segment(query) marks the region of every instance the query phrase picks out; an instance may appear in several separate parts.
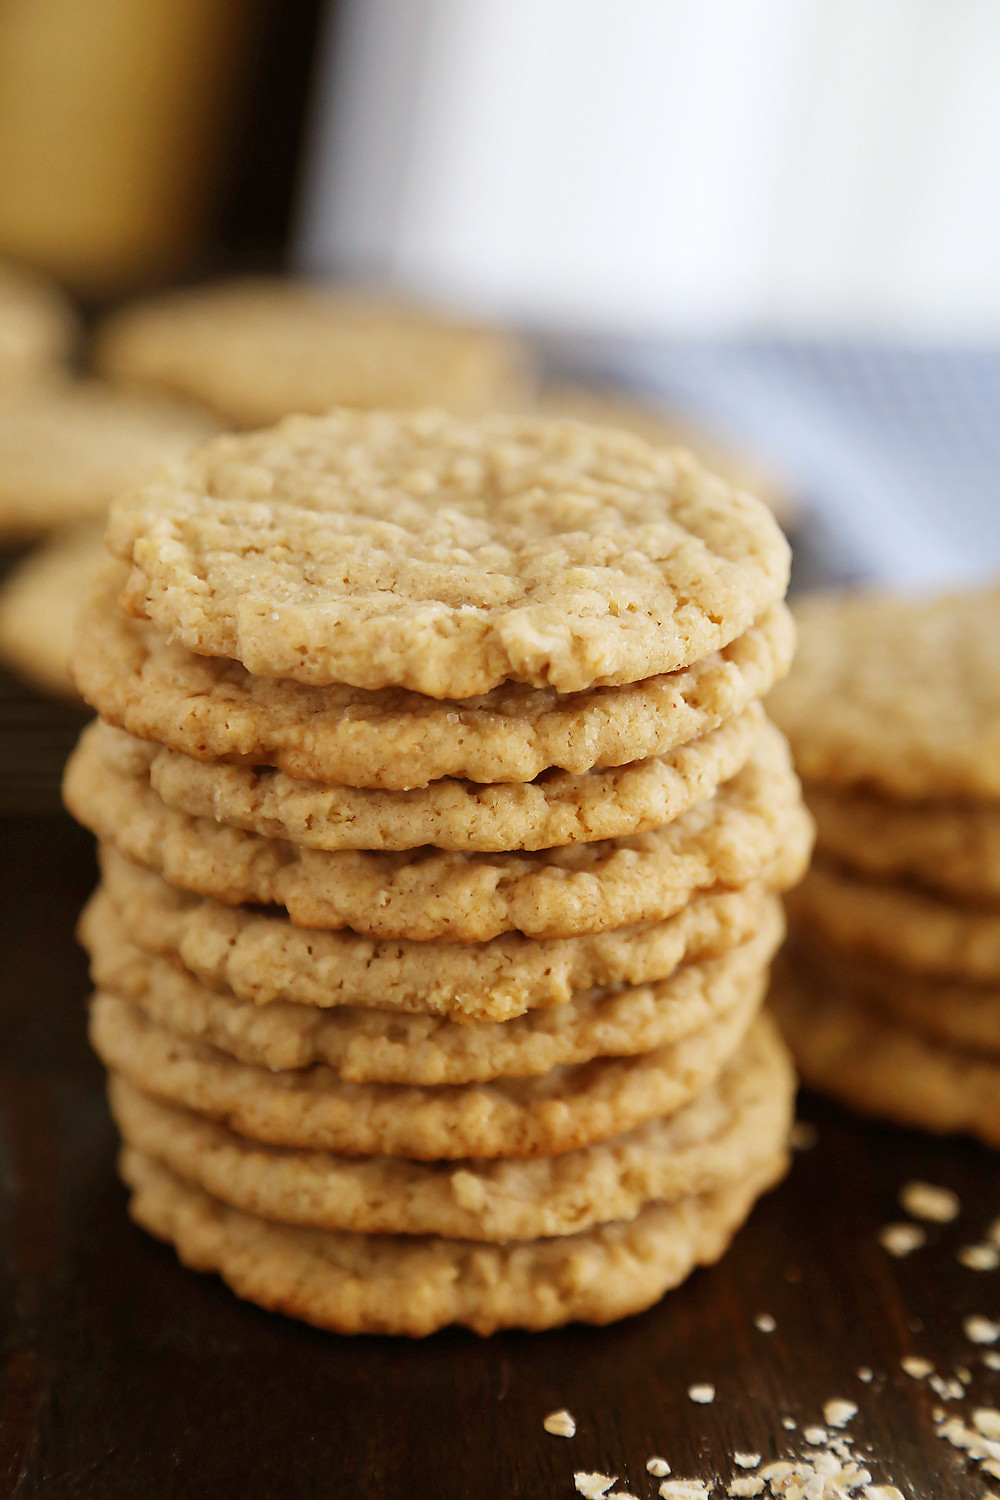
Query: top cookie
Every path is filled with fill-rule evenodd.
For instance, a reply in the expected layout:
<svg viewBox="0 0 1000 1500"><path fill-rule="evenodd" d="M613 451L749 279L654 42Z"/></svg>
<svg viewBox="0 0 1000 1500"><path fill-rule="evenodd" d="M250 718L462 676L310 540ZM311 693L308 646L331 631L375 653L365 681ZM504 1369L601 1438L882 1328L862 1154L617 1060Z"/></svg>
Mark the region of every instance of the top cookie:
<svg viewBox="0 0 1000 1500"><path fill-rule="evenodd" d="M27 271L4 262L0 264L0 384L6 384L49 373L68 357L76 334L76 321L68 301L56 287Z"/></svg>
<svg viewBox="0 0 1000 1500"><path fill-rule="evenodd" d="M495 416L468 423L432 411L408 415L340 411L321 418L295 417L266 432L218 439L178 468L122 497L112 510L108 546L132 565L122 604L195 652L238 659L252 673L321 685L339 682L370 689L399 685L436 698L469 698L511 680L564 692L628 683L687 665L739 636L787 587L788 546L766 506L709 475L684 451L657 450L631 435L572 422Z"/></svg>
<svg viewBox="0 0 1000 1500"><path fill-rule="evenodd" d="M840 786L866 786L901 798L1000 797L1000 589L992 588L926 600L874 594L818 596L796 607L800 645L791 675L768 699L769 711L790 739L798 770L805 778Z"/></svg>
<svg viewBox="0 0 1000 1500"><path fill-rule="evenodd" d="M29 536L68 522L103 513L118 492L146 478L161 462L178 459L218 430L214 421L203 413L165 400L127 395L93 381L52 380L3 390L0 396L0 533Z"/></svg>
<svg viewBox="0 0 1000 1500"><path fill-rule="evenodd" d="M207 405L230 423L248 428L267 425L295 412L319 413L336 406L409 409L433 404L464 414L523 406L529 387L527 353L514 337L498 330L464 325L411 306L366 297L345 289L280 279L248 279L173 294L120 311L105 326L97 342L98 367L114 379L157 387Z"/></svg>

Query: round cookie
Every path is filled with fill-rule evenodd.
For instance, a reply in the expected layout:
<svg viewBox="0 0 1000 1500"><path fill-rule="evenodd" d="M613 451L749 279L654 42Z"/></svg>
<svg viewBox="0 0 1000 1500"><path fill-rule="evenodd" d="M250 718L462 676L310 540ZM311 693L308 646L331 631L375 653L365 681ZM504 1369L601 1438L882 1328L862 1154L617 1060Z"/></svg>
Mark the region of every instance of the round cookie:
<svg viewBox="0 0 1000 1500"><path fill-rule="evenodd" d="M121 580L83 614L73 666L80 692L103 718L137 735L195 758L274 765L292 777L340 785L405 790L450 776L485 783L526 783L553 767L575 775L665 754L740 714L788 671L794 650L794 626L784 604L773 605L737 640L684 669L616 688L597 688L570 696L508 683L477 699L442 701L397 689L373 693L339 684L317 689L300 683L254 676L236 661L197 655L164 640L147 622L130 619L116 607Z"/></svg>
<svg viewBox="0 0 1000 1500"><path fill-rule="evenodd" d="M710 475L685 451L658 450L631 435L569 422L495 416L466 422L438 413L396 414L339 411L320 418L294 417L265 432L217 439L185 464L119 498L110 516L108 546L132 567L122 606L197 653L237 659L253 673L323 686L336 681L370 689L398 686L439 698L470 698L510 680L564 692L628 683L685 666L734 640L785 593L790 549L766 506Z"/></svg>
<svg viewBox="0 0 1000 1500"><path fill-rule="evenodd" d="M13 672L48 693L69 699L78 696L68 667L77 619L106 572L118 570L103 545L102 526L86 524L57 534L21 562L0 586L0 657Z"/></svg>
<svg viewBox="0 0 1000 1500"><path fill-rule="evenodd" d="M68 359L76 336L76 319L69 302L56 286L19 267L0 261L0 386L4 387L30 379L49 376Z"/></svg>
<svg viewBox="0 0 1000 1500"><path fill-rule="evenodd" d="M742 768L752 751L764 718L760 704L754 704L701 739L666 754L623 767L575 776L558 771L530 784L487 786L449 779L403 793L298 781L279 771L198 761L102 725L96 734L102 759L125 775L144 776L164 805L180 812L312 849L394 851L430 846L441 849L492 852L541 849L620 837L662 826L708 796Z"/></svg>
<svg viewBox="0 0 1000 1500"><path fill-rule="evenodd" d="M201 413L158 400L126 395L94 382L54 382L0 391L0 533L10 537L30 536L90 516L101 516L118 493L148 476L162 463L180 459L217 430L215 424Z"/></svg>
<svg viewBox="0 0 1000 1500"><path fill-rule="evenodd" d="M1000 911L961 906L907 886L879 883L846 874L822 861L815 861L802 884L788 898L789 915L796 928L817 933L828 946L850 954L871 956L921 974L951 976L971 982L1000 982Z"/></svg>
<svg viewBox="0 0 1000 1500"><path fill-rule="evenodd" d="M296 925L423 941L481 942L513 930L537 937L565 937L670 917L699 891L718 886L736 888L761 878L783 848L808 852L813 831L781 735L766 722L752 756L743 769L714 795L659 829L625 838L522 854L471 854L433 850L381 853L311 850L171 811L141 779L121 775L101 759L95 725L85 731L65 773L63 798L76 819L131 859L156 869L170 884L232 904L251 903L283 905Z"/></svg>
<svg viewBox="0 0 1000 1500"><path fill-rule="evenodd" d="M104 885L130 940L148 953L166 956L212 988L260 1006L287 1001L326 1009L357 1005L405 1014L453 1016L462 1020L507 1021L536 1009L566 1004L579 991L601 986L655 982L669 978L683 964L713 959L750 940L767 922L772 889L783 889L801 876L806 853L787 850L766 873L768 883L700 895L664 922L563 939L529 939L515 933L476 945L373 940L348 932L324 932L299 928L283 918L194 896L170 886L152 871L126 861L110 844L99 849Z"/></svg>
<svg viewBox="0 0 1000 1500"><path fill-rule="evenodd" d="M719 1080L669 1119L653 1121L624 1136L558 1156L526 1160L417 1163L394 1157L358 1158L258 1146L203 1118L149 1099L121 1078L112 1077L109 1089L112 1111L125 1143L225 1203L272 1221L327 1230L406 1235L434 1234L496 1242L579 1233L598 1223L633 1219L649 1203L713 1191L752 1169L765 1149L776 1156L784 1147L792 1120L795 1082L790 1059L771 1020L760 1019Z"/></svg>
<svg viewBox="0 0 1000 1500"><path fill-rule="evenodd" d="M1000 987L927 978L889 964L850 958L809 941L794 944L794 962L805 970L818 967L839 991L926 1037L956 1048L1000 1055Z"/></svg>
<svg viewBox="0 0 1000 1500"><path fill-rule="evenodd" d="M205 986L174 962L148 954L132 944L106 891L98 891L81 918L78 936L91 955L91 977L96 988L136 1005L154 1023L189 1040L208 1044L244 1063L279 1071L323 1064L347 1081L441 1085L547 1073L554 1067L586 1062L594 1057L636 1055L676 1041L756 993L763 999L767 967L785 931L779 900L771 897L760 929L744 943L717 958L685 965L657 984L579 991L568 1004L534 1011L506 1023L472 1025L425 1014L409 1015L360 1007L323 1008L280 1000L261 1007Z"/></svg>
<svg viewBox="0 0 1000 1500"><path fill-rule="evenodd" d="M817 824L817 842L823 853L875 878L912 879L945 894L968 900L1000 901L1000 808L987 803L931 802L908 803L857 792L831 791L812 783L806 790L808 804Z"/></svg>
<svg viewBox="0 0 1000 1500"><path fill-rule="evenodd" d="M936 1133L967 1133L994 1147L1000 1147L1000 1059L934 1042L823 981L822 972L811 967L805 972L781 961L769 1002L789 1043L803 1082L865 1112Z"/></svg>
<svg viewBox="0 0 1000 1500"><path fill-rule="evenodd" d="M792 674L769 696L769 710L790 739L797 767L805 779L834 786L865 788L899 798L1000 797L1000 588L949 595L933 600L872 595L819 596L795 607L800 643Z"/></svg>
<svg viewBox="0 0 1000 1500"><path fill-rule="evenodd" d="M401 409L435 405L464 414L521 407L532 384L527 350L514 336L497 329L467 325L410 305L372 298L347 288L287 279L250 278L174 293L115 312L99 332L95 354L99 368L113 379L161 388L210 407L229 423L247 428L266 426L294 412L321 413L334 406Z"/></svg>
<svg viewBox="0 0 1000 1500"><path fill-rule="evenodd" d="M759 996L750 992L739 1004L678 1041L639 1057L600 1059L528 1079L501 1079L459 1086L424 1087L346 1082L325 1067L276 1073L242 1064L211 1048L181 1038L151 1023L130 1003L99 993L91 1005L90 1035L93 1046L110 1071L121 1073L141 1091L222 1122L238 1133L263 1143L356 1155L395 1155L426 1161L480 1157L520 1157L557 1154L628 1131L651 1119L675 1112L714 1080L743 1038L759 1008Z"/></svg>
<svg viewBox="0 0 1000 1500"><path fill-rule="evenodd" d="M124 1150L119 1171L133 1192L129 1213L147 1231L174 1244L183 1263L194 1269L218 1272L238 1296L335 1332L424 1336L455 1322L485 1336L507 1326L541 1330L574 1321L604 1324L648 1308L698 1266L719 1260L759 1196L778 1181L788 1168L786 1153L761 1158L752 1169L713 1193L650 1206L630 1222L605 1225L576 1235L499 1246L433 1237L368 1236L279 1226L225 1206L138 1153Z"/></svg>

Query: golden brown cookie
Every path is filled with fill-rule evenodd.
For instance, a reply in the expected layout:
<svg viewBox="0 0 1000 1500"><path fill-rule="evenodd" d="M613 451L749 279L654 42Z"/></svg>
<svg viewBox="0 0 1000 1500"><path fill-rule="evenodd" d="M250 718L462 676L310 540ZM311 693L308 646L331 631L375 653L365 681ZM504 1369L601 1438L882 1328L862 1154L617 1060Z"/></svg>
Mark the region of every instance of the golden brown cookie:
<svg viewBox="0 0 1000 1500"><path fill-rule="evenodd" d="M260 278L217 284L171 294L115 312L98 334L97 365L112 379L163 389L208 406L233 425L259 428L294 412L321 413L332 407L401 408L436 406L462 413L520 408L531 386L530 362L524 346L513 335L496 329L462 324L442 315L322 283Z"/></svg>
<svg viewBox="0 0 1000 1500"><path fill-rule="evenodd" d="M760 704L754 704L704 737L660 757L579 776L555 771L532 783L486 786L449 778L406 792L361 789L293 779L279 771L200 761L131 736L106 724L95 731L102 760L125 775L142 775L166 807L311 849L394 851L430 846L442 849L493 852L542 849L620 837L662 826L708 796L742 769L757 742L764 717Z"/></svg>
<svg viewBox="0 0 1000 1500"><path fill-rule="evenodd" d="M795 1081L790 1059L771 1020L760 1019L720 1078L674 1116L650 1123L612 1140L558 1156L524 1160L418 1163L395 1157L353 1157L260 1146L198 1115L153 1100L114 1075L109 1090L114 1117L126 1144L227 1204L272 1221L317 1229L400 1235L442 1234L450 1237L500 1242L579 1233L598 1223L635 1218L649 1203L714 1191L755 1168L764 1152L776 1157L784 1147L792 1120Z"/></svg>
<svg viewBox="0 0 1000 1500"><path fill-rule="evenodd" d="M103 526L86 523L56 534L41 547L27 556L4 581L0 591L0 657L13 672L46 692L65 698L76 698L76 690L68 667L78 617L106 573L118 570L103 545Z"/></svg>
<svg viewBox="0 0 1000 1500"><path fill-rule="evenodd" d="M634 1058L597 1058L588 1063L558 1068L540 1077L430 1087L346 1082L325 1066L277 1073L243 1064L210 1047L185 1040L148 1021L134 1005L100 993L92 1000L90 1039L104 1063L146 1093L219 1121L240 1134L263 1143L356 1155L397 1155L427 1161L480 1157L516 1157L558 1154L624 1133L649 1120L675 1112L717 1077L759 1011L759 995L751 991L735 1006L674 1043Z"/></svg>
<svg viewBox="0 0 1000 1500"><path fill-rule="evenodd" d="M274 765L293 778L400 791L450 776L485 783L526 783L553 767L580 776L596 766L613 767L670 752L741 713L787 672L795 646L791 616L783 604L774 605L734 642L684 669L620 687L594 689L570 696L509 683L479 698L441 701L398 689L374 692L338 685L323 688L251 675L239 662L197 655L164 640L149 623L130 619L115 607L121 581L84 613L73 667L81 694L108 722L194 758Z"/></svg>
<svg viewBox="0 0 1000 1500"><path fill-rule="evenodd" d="M133 944L107 891L99 890L80 919L80 939L91 954L91 977L96 988L137 1005L152 1022L187 1039L206 1043L242 1062L274 1070L305 1068L321 1062L347 1081L440 1085L547 1073L554 1067L585 1062L596 1056L623 1056L652 1051L700 1028L753 993L763 997L766 969L785 931L779 900L771 896L759 929L746 942L719 957L684 966L656 984L578 991L568 1004L538 1010L502 1024L457 1022L435 1016L356 1007L329 1008L278 1000L262 1007L236 998L232 992L209 988L172 960L152 955Z"/></svg>
<svg viewBox="0 0 1000 1500"><path fill-rule="evenodd" d="M1000 589L992 587L930 600L873 594L819 596L796 605L800 644L792 674L770 695L768 708L790 739L797 767L805 779L834 786L867 789L902 798L1000 798Z"/></svg>
<svg viewBox="0 0 1000 1500"><path fill-rule="evenodd" d="M569 1003L578 992L600 986L666 981L682 964L712 960L746 942L767 925L771 901L768 884L756 883L742 889L701 894L666 921L564 939L530 939L514 932L480 944L426 943L370 939L348 932L324 932L296 927L286 917L197 897L170 886L152 871L126 861L110 844L99 849L104 884L131 942L144 950L181 964L208 986L260 1006L290 1001L323 1009L361 1006L405 1014L448 1016L469 1020L507 1021L537 1008ZM802 854L785 852L766 874L771 888L782 889L801 876Z"/></svg>
<svg viewBox="0 0 1000 1500"><path fill-rule="evenodd" d="M781 959L769 1001L793 1053L803 1081L857 1109L932 1132L973 1134L993 1147L1000 1147L1000 1058L934 1042L825 979L821 968L793 966Z"/></svg>
<svg viewBox="0 0 1000 1500"><path fill-rule="evenodd" d="M0 533L10 537L29 536L91 516L101 516L118 493L148 476L161 464L181 458L217 430L216 425L201 413L160 400L126 395L93 382L50 381L42 384L0 389Z"/></svg>
<svg viewBox="0 0 1000 1500"><path fill-rule="evenodd" d="M53 284L18 266L3 261L0 265L0 386L22 384L27 380L49 377L67 360L76 336L76 319L68 300Z"/></svg>
<svg viewBox="0 0 1000 1500"><path fill-rule="evenodd" d="M424 1336L455 1322L486 1335L506 1326L541 1330L574 1321L604 1324L649 1307L700 1264L710 1264L722 1255L758 1197L782 1177L788 1165L785 1152L765 1159L717 1192L649 1206L630 1222L617 1222L574 1235L497 1246L435 1237L368 1236L279 1226L225 1206L138 1153L125 1150L119 1167L133 1194L129 1210L136 1221L154 1235L173 1243L183 1263L194 1269L218 1272L238 1296L336 1332Z"/></svg>
<svg viewBox="0 0 1000 1500"><path fill-rule="evenodd" d="M736 888L765 877L781 851L798 851L804 864L813 833L781 735L766 722L755 750L745 767L715 794L660 829L621 839L524 854L470 854L425 849L400 853L311 850L168 810L142 778L123 775L101 758L96 725L86 730L67 768L63 796L75 818L130 859L157 869L170 884L232 904L253 903L284 905L295 924L413 940L485 941L512 930L538 937L564 937L668 918L699 892L716 887Z"/></svg>
<svg viewBox="0 0 1000 1500"><path fill-rule="evenodd" d="M398 686L439 698L467 698L511 681L568 692L626 683L681 668L729 644L785 593L789 548L766 506L708 474L684 450L658 450L629 435L571 422L496 416L468 422L433 412L411 414L339 412L320 418L295 416L264 432L217 439L175 472L141 485L115 503L108 530L109 547L132 566L122 605L193 651L239 660L253 673L323 686L336 681L370 689Z"/></svg>
<svg viewBox="0 0 1000 1500"><path fill-rule="evenodd" d="M808 804L817 822L818 846L824 854L876 879L911 880L961 900L1000 901L1000 807L986 802L934 800L902 801L856 791L830 790L814 783L805 788Z"/></svg>
<svg viewBox="0 0 1000 1500"><path fill-rule="evenodd" d="M1000 911L947 901L908 885L878 882L851 875L822 860L816 860L802 884L788 898L789 914L796 928L818 935L827 945L849 954L868 955L920 974L950 976L971 982L1000 981Z"/></svg>

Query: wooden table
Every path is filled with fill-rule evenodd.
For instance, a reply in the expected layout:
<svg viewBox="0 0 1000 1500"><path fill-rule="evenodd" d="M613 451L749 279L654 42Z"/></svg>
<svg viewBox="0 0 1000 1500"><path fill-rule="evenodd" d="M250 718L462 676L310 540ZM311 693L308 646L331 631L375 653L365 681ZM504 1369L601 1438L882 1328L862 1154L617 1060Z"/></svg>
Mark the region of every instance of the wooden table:
<svg viewBox="0 0 1000 1500"><path fill-rule="evenodd" d="M420 1342L330 1337L238 1302L218 1280L184 1271L170 1251L131 1226L114 1172L115 1145L98 1067L84 1040L85 965L73 939L74 918L95 876L91 841L53 807L55 778L42 769L32 799L36 815L0 817L0 1077L3 1126L0 1301L6 1334L0 1429L0 1496L261 1500L265 1497L573 1500L573 1470L602 1470L636 1498L656 1495L645 1460L662 1453L678 1476L730 1475L733 1449L757 1449L774 1459L802 1440L780 1421L817 1422L831 1396L856 1400L862 1409L850 1428L860 1445L873 1444L873 1476L923 1500L981 1496L985 1487L933 1430L934 1394L899 1370L902 1355L925 1354L947 1375L964 1362L974 1372L969 1398L955 1407L1000 1403L1000 1381L962 1334L963 1315L1000 1311L1000 1274L968 1271L953 1256L1000 1211L1000 1171L995 1157L967 1142L940 1142L856 1122L813 1100L802 1107L819 1128L819 1145L799 1155L789 1180L760 1205L728 1256L646 1314L604 1330L576 1327L546 1335L504 1335L485 1341L454 1331ZM913 1176L949 1185L964 1203L958 1223L930 1232L930 1246L901 1261L890 1257L876 1241L878 1227L900 1217L897 1189ZM575 1415L579 1433L570 1441L544 1433L542 1417L564 1405ZM714 1404L694 1405L685 1392L696 1381L717 1386ZM776 1331L761 1333L752 1320L760 1312L774 1315ZM876 1372L868 1387L855 1374L865 1364ZM55 763L58 733L45 751Z"/></svg>

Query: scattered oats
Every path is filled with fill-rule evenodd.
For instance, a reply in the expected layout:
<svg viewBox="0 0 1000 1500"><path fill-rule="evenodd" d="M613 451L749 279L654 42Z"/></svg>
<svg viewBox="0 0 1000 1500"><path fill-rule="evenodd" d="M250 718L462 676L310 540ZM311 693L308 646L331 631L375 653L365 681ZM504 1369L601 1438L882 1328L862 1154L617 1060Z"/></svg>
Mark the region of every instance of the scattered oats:
<svg viewBox="0 0 1000 1500"><path fill-rule="evenodd" d="M963 1399L965 1393L964 1388L958 1380L948 1379L934 1373L929 1379L928 1383L934 1392L943 1400L954 1400Z"/></svg>
<svg viewBox="0 0 1000 1500"><path fill-rule="evenodd" d="M974 1426L984 1437L995 1440L1000 1440L1000 1411L990 1408L981 1408L973 1412L972 1419Z"/></svg>
<svg viewBox="0 0 1000 1500"><path fill-rule="evenodd" d="M968 1339L977 1344L994 1344L1000 1337L1000 1324L982 1316L973 1315L964 1319L963 1328Z"/></svg>
<svg viewBox="0 0 1000 1500"><path fill-rule="evenodd" d="M857 1372L857 1376L862 1382L867 1384L872 1382L874 1377L873 1370L869 1367L863 1366L858 1368Z"/></svg>
<svg viewBox="0 0 1000 1500"><path fill-rule="evenodd" d="M779 1461L766 1466L761 1472L761 1476L775 1491L775 1482L779 1483L792 1477L795 1472L795 1465L786 1461Z"/></svg>
<svg viewBox="0 0 1000 1500"><path fill-rule="evenodd" d="M590 1473L583 1471L578 1471L573 1474L576 1491L587 1500L603 1500L611 1486L615 1483L615 1477L597 1473Z"/></svg>
<svg viewBox="0 0 1000 1500"><path fill-rule="evenodd" d="M797 1423L793 1418L787 1416L782 1419L782 1425L786 1431L792 1431L796 1429Z"/></svg>
<svg viewBox="0 0 1000 1500"><path fill-rule="evenodd" d="M803 1438L809 1444L815 1446L822 1446L826 1444L828 1440L828 1435L825 1429L819 1426L807 1426L803 1431Z"/></svg>
<svg viewBox="0 0 1000 1500"><path fill-rule="evenodd" d="M995 1245L983 1243L968 1245L960 1248L956 1253L956 1259L965 1267L979 1271L993 1271L1000 1265L1000 1250Z"/></svg>
<svg viewBox="0 0 1000 1500"><path fill-rule="evenodd" d="M659 1487L658 1493L665 1500L706 1500L714 1486L705 1481L697 1480L668 1480L663 1481Z"/></svg>
<svg viewBox="0 0 1000 1500"><path fill-rule="evenodd" d="M559 1409L548 1414L543 1421L544 1430L550 1434L568 1438L575 1436L576 1430L575 1418L565 1409Z"/></svg>
<svg viewBox="0 0 1000 1500"><path fill-rule="evenodd" d="M956 1417L949 1419L938 1427L938 1436L946 1440L955 1448L966 1453L970 1460L979 1464L984 1472L994 1477L1000 1477L1000 1441L984 1433L977 1418L981 1418L984 1426L993 1427L995 1421L1000 1431L1000 1414L989 1408L975 1414L976 1427L969 1427Z"/></svg>
<svg viewBox="0 0 1000 1500"><path fill-rule="evenodd" d="M955 1219L960 1211L960 1202L956 1194L949 1189L919 1181L910 1181L901 1189L899 1197L903 1208L914 1217L936 1223L948 1223Z"/></svg>
<svg viewBox="0 0 1000 1500"><path fill-rule="evenodd" d="M646 1469L649 1474L657 1478L661 1478L670 1474L670 1465L661 1457L657 1456L653 1456L646 1462Z"/></svg>
<svg viewBox="0 0 1000 1500"><path fill-rule="evenodd" d="M971 1384L972 1378L972 1373L966 1366L955 1366L955 1374L964 1386Z"/></svg>
<svg viewBox="0 0 1000 1500"><path fill-rule="evenodd" d="M848 1400L837 1398L826 1402L823 1408L824 1419L829 1426L843 1428L858 1412L857 1404Z"/></svg>
<svg viewBox="0 0 1000 1500"><path fill-rule="evenodd" d="M761 1478L754 1476L741 1476L732 1480L727 1490L727 1494L735 1500L742 1500L745 1496L750 1500L763 1494L765 1486L764 1482Z"/></svg>
<svg viewBox="0 0 1000 1500"><path fill-rule="evenodd" d="M870 1485L865 1488L864 1493L865 1500L904 1500L903 1494L897 1487L890 1485Z"/></svg>
<svg viewBox="0 0 1000 1500"><path fill-rule="evenodd" d="M687 1393L690 1400L698 1404L711 1404L715 1398L715 1387L710 1384L697 1384L689 1387Z"/></svg>
<svg viewBox="0 0 1000 1500"><path fill-rule="evenodd" d="M982 1363L992 1370L1000 1370L1000 1352L990 1350L982 1355Z"/></svg>
<svg viewBox="0 0 1000 1500"><path fill-rule="evenodd" d="M799 1151L812 1149L817 1143L818 1139L818 1132L815 1126L809 1122L796 1119L790 1130L788 1141L791 1148Z"/></svg>
<svg viewBox="0 0 1000 1500"><path fill-rule="evenodd" d="M633 1498L625 1492L619 1491L609 1491L603 1500L633 1500Z"/></svg>
<svg viewBox="0 0 1000 1500"><path fill-rule="evenodd" d="M772 1315L767 1313L763 1313L756 1316L754 1320L755 1325L759 1331L766 1333L773 1333L776 1328L776 1321Z"/></svg>
<svg viewBox="0 0 1000 1500"><path fill-rule="evenodd" d="M925 1245L927 1236L925 1230L918 1225L903 1223L893 1223L885 1226L878 1233L879 1242L886 1251L897 1258L906 1256Z"/></svg>
<svg viewBox="0 0 1000 1500"><path fill-rule="evenodd" d="M762 1454L754 1452L746 1452L736 1451L733 1455L733 1460L738 1467L746 1469L754 1469L758 1467L761 1461Z"/></svg>
<svg viewBox="0 0 1000 1500"><path fill-rule="evenodd" d="M925 1378L933 1373L933 1364L924 1358L916 1356L906 1356L901 1361L901 1366L904 1372L912 1378L918 1380Z"/></svg>

